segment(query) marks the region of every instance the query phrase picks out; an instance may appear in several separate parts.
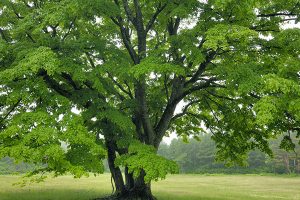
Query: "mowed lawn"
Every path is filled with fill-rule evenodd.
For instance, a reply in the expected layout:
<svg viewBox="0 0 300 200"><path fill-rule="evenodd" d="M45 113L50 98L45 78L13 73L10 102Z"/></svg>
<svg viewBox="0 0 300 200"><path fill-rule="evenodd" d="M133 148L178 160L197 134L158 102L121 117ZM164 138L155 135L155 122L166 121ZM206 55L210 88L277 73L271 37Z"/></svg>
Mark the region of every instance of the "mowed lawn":
<svg viewBox="0 0 300 200"><path fill-rule="evenodd" d="M213 175L209 176L201 175L171 175L165 180L153 183L153 192L159 200L246 200L263 199L274 200L278 199L295 200L300 200L300 177L267 176L251 175ZM97 177L93 177L78 179L74 179L70 176L66 176L53 179L51 178L42 183L32 185L23 187L11 185L21 180L16 176L0 176L0 199L3 200L87 200L103 196L109 195L111 191L110 174L105 174Z"/></svg>

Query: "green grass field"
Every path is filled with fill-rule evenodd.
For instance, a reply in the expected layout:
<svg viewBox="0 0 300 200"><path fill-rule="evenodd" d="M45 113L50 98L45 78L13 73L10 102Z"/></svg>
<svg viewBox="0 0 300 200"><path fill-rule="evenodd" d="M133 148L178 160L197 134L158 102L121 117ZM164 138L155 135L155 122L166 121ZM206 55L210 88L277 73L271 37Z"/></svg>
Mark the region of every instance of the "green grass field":
<svg viewBox="0 0 300 200"><path fill-rule="evenodd" d="M165 180L153 183L153 193L160 200L248 200L260 199L275 200L280 199L293 200L300 200L300 177L269 176L249 175L214 175L210 176L200 175L171 175ZM45 182L24 187L16 186L11 185L21 180L17 176L0 176L0 199L3 200L88 200L97 197L109 195L111 193L110 176L108 173L100 176L78 179L74 179L70 176L66 176L53 179L47 179Z"/></svg>

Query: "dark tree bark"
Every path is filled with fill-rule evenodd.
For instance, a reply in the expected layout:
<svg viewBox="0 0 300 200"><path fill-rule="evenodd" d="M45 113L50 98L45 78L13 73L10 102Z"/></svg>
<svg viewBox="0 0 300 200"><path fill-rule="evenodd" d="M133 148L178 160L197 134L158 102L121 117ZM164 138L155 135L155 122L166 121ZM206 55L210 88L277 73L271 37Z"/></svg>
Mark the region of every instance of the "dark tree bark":
<svg viewBox="0 0 300 200"><path fill-rule="evenodd" d="M112 195L111 196L95 199L96 200L153 200L157 199L152 195L151 186L151 184L147 183L144 182L145 173L146 172L142 171L139 177L135 179L133 176L133 174L129 173L128 169L126 166L124 172L125 182L124 180L120 168L116 166L115 165L116 154L118 151L117 147L114 141L110 141L106 140L106 144L108 153L108 162L109 168L111 172L113 183L115 187L115 190L114 190Z"/></svg>
<svg viewBox="0 0 300 200"><path fill-rule="evenodd" d="M128 167L125 167L125 172L124 170L125 178L125 185L127 190L129 190L134 187L134 180L133 175L134 174L130 173L129 174Z"/></svg>
<svg viewBox="0 0 300 200"><path fill-rule="evenodd" d="M123 194L125 191L125 187L123 177L120 168L115 166L114 161L115 163L116 156L115 145L114 143L110 141L106 141L106 143L108 154L108 163L111 174L114 181L115 189L114 193L117 195Z"/></svg>
<svg viewBox="0 0 300 200"><path fill-rule="evenodd" d="M152 195L151 187L151 183L145 183L144 178L146 174L143 170L140 175L136 180L135 178L134 186L131 190L131 195L133 198L134 199L149 200L153 200L157 199Z"/></svg>

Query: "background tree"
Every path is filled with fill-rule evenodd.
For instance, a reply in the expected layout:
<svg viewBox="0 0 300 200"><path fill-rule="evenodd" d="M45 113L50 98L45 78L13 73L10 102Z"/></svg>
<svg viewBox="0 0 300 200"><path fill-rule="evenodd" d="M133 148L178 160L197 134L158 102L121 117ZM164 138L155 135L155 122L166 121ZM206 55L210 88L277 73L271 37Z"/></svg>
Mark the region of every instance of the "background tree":
<svg viewBox="0 0 300 200"><path fill-rule="evenodd" d="M197 135L201 130L201 124L212 132L218 148L218 158L232 162L242 163L248 151L255 148L271 154L267 139L291 130L298 130L299 120L299 29L281 30L281 24L287 21L297 21L300 11L298 0L285 1L279 0L266 2L262 0L247 1L229 0L210 0L206 1L190 0L92 0L88 1L68 0L53 1L47 0L28 1L24 0L4 0L0 2L1 10L0 31L1 37L0 56L1 114L0 155L7 155L28 162L39 162L46 163L46 167L36 171L55 171L57 175L69 171L79 177L86 172L100 173L103 169L101 159L107 154L109 165L116 188L115 199L153 199L150 182L164 177L169 172L177 172L176 164L155 154L164 136L174 131L180 136ZM184 106L181 113L173 114L180 101ZM125 166L125 179L123 179L119 166ZM80 111L79 115L71 111L75 108ZM61 148L62 144L67 144L67 149Z"/></svg>
<svg viewBox="0 0 300 200"><path fill-rule="evenodd" d="M217 150L215 142L211 138L212 134L199 134L200 142L194 139L190 139L188 142L184 142L180 139L173 139L170 145L163 143L159 146L158 153L168 159L173 160L179 165L181 173L240 173L248 173L273 173L277 174L290 173L299 173L299 160L298 156L300 152L299 145L296 146L295 149L288 151L286 149L282 149L282 140L284 136L269 140L271 151L272 149L273 154L272 156L268 155L258 150L254 150L249 152L245 161L247 161L245 166L236 166L227 167L223 161L216 162L216 152ZM296 139L295 134L291 134L292 142L297 143L298 139Z"/></svg>

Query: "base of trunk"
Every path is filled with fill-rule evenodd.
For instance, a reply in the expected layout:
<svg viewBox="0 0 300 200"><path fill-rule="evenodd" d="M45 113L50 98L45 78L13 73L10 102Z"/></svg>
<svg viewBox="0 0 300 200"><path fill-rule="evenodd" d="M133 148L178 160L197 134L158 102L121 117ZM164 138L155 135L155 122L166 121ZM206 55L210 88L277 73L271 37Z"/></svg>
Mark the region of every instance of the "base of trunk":
<svg viewBox="0 0 300 200"><path fill-rule="evenodd" d="M110 196L94 199L95 200L158 200L151 194L147 194L147 192L135 191L126 191L128 192L124 192L121 194L114 194Z"/></svg>

